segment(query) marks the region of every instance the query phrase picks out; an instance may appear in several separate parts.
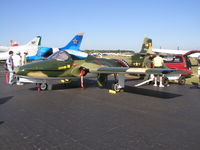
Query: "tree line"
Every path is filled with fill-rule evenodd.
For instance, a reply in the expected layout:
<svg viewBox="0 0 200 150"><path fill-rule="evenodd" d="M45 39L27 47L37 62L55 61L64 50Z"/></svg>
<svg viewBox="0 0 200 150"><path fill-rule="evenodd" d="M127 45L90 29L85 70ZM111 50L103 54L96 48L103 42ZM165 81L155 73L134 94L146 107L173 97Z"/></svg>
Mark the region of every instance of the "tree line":
<svg viewBox="0 0 200 150"><path fill-rule="evenodd" d="M132 54L136 53L132 50L84 50L84 52L89 53L134 53Z"/></svg>

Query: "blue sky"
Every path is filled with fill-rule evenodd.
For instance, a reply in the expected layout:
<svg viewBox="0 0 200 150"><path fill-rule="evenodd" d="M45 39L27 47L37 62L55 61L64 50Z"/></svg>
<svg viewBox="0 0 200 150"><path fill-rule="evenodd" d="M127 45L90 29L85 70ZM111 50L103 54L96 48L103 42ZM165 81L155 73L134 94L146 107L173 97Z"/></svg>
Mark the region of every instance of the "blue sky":
<svg viewBox="0 0 200 150"><path fill-rule="evenodd" d="M42 46L57 47L63 47L76 33L81 32L85 33L82 44L81 49L128 49L136 51L139 51L144 37L151 37L153 40L153 47L158 49L161 45L163 48L176 49L178 45L181 49L200 49L199 34L200 36L200 13L199 8L200 4L200 0L8 0L1 0L0 9L0 16L1 20L0 27L0 41L1 45L9 45L9 40L11 39L20 43L20 44L24 44L33 38L38 35L42 35Z"/></svg>

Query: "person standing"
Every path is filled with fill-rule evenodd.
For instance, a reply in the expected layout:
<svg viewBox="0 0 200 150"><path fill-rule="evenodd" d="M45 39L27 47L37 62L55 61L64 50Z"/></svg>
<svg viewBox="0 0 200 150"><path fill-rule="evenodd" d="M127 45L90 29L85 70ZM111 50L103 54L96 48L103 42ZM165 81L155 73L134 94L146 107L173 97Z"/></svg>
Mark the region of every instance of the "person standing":
<svg viewBox="0 0 200 150"><path fill-rule="evenodd" d="M22 65L23 65L27 63L26 56L29 54L27 53L29 52L25 51L22 56Z"/></svg>
<svg viewBox="0 0 200 150"><path fill-rule="evenodd" d="M144 59L142 67L143 66L145 68L152 68L152 59L151 61L150 56L151 56L148 52Z"/></svg>
<svg viewBox="0 0 200 150"><path fill-rule="evenodd" d="M22 60L21 53L20 52L16 52L16 55L13 56L14 68L15 69L20 66L22 65ZM18 85L22 85L24 84L20 83L19 78L16 78L16 84Z"/></svg>
<svg viewBox="0 0 200 150"><path fill-rule="evenodd" d="M14 69L20 66L21 66L22 63L21 58L21 54L22 53L18 52L14 55L13 55Z"/></svg>
<svg viewBox="0 0 200 150"><path fill-rule="evenodd" d="M9 56L6 61L7 68L9 72L9 84L12 85L13 83L13 71L14 67L13 58L13 51L9 51Z"/></svg>
<svg viewBox="0 0 200 150"><path fill-rule="evenodd" d="M152 63L151 54L147 53L147 54L144 59L143 62L142 67L147 68L152 68ZM151 75L150 74L146 74L144 78L144 81L149 79Z"/></svg>
<svg viewBox="0 0 200 150"><path fill-rule="evenodd" d="M156 57L154 58L153 59L153 64L154 68L158 68L159 69L163 68L164 65L164 61L162 57L160 57L159 53L156 53ZM163 82L162 84L163 80L163 75L161 74L156 74L154 78L154 86L157 86L157 78L158 76L160 80L158 81L160 82L159 87L164 87Z"/></svg>

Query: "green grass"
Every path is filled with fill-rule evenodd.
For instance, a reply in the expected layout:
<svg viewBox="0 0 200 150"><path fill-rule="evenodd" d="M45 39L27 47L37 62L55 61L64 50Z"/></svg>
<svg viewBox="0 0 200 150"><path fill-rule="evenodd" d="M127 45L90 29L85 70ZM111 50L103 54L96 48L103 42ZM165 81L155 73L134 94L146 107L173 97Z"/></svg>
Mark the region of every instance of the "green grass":
<svg viewBox="0 0 200 150"><path fill-rule="evenodd" d="M197 72L198 66L194 66L193 65L192 70L193 73L191 78L186 79L186 84L194 84L192 83L198 84L199 82L198 76Z"/></svg>
<svg viewBox="0 0 200 150"><path fill-rule="evenodd" d="M198 64L198 62L196 58L189 58L191 63L193 66L197 66Z"/></svg>

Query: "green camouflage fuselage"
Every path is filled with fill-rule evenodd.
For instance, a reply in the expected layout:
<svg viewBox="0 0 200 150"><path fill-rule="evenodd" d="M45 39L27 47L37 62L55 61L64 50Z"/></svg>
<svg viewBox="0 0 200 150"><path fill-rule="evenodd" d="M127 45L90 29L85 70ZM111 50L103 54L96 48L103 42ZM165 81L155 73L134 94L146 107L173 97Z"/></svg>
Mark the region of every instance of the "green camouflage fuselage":
<svg viewBox="0 0 200 150"><path fill-rule="evenodd" d="M69 59L65 61L61 61L54 59L49 59L41 61L35 62L21 66L17 69L14 71L16 75L26 76L35 77L80 77L80 67L85 68L89 70L89 72L98 70L101 67L121 67L122 65L118 62L115 60L110 59L98 58L88 55L88 57L84 59L78 59L80 60L73 59L71 55L68 54Z"/></svg>

